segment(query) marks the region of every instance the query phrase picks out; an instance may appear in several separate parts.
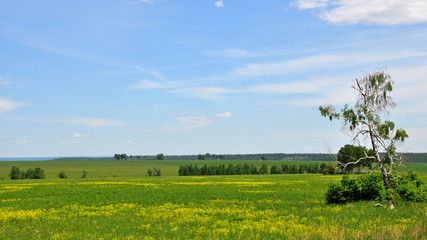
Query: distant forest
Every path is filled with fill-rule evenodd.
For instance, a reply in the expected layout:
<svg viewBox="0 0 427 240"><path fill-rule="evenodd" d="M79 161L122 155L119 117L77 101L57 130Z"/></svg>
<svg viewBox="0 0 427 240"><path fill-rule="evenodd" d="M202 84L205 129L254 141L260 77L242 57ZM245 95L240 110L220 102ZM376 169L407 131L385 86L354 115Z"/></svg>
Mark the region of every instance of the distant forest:
<svg viewBox="0 0 427 240"><path fill-rule="evenodd" d="M205 153L207 154L189 155L165 155L161 154L153 155L135 155L119 154L115 154L116 157L118 155L123 156L119 159L114 157L108 158L107 157L93 158L75 157L77 158L59 158L54 160L109 160L113 159L120 160L201 160L199 161L208 160L238 160L242 161L247 160L252 160L284 161L336 161L335 155L331 154L311 153L294 153L290 154L284 153L252 154L213 154ZM427 163L427 153L403 153L404 161L407 162L412 162Z"/></svg>

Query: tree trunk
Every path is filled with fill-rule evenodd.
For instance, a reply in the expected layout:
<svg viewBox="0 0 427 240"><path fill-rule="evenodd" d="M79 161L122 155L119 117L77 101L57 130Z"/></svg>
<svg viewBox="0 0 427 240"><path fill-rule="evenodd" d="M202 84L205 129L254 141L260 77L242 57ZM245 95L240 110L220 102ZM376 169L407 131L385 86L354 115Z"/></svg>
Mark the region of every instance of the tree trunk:
<svg viewBox="0 0 427 240"><path fill-rule="evenodd" d="M376 160L379 165L380 169L382 174L383 182L385 186L388 191L393 189L393 188L390 183L388 176L387 170L385 166L383 161L382 161L378 151L378 148L373 135L371 131L371 141ZM389 203L389 209L394 209L395 207L395 202L393 196L390 196Z"/></svg>

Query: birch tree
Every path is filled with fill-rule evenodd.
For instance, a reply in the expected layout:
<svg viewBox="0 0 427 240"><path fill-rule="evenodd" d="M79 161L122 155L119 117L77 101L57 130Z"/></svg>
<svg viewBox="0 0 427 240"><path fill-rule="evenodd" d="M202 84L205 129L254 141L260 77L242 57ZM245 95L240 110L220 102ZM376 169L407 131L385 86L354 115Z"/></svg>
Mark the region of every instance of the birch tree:
<svg viewBox="0 0 427 240"><path fill-rule="evenodd" d="M362 79L356 79L353 87L358 93L356 104L352 107L346 104L341 111L337 111L334 106L330 105L320 106L319 108L321 115L332 120L336 119L344 121L343 130L350 133L355 143L359 144L364 141L370 144L373 152L373 156L367 155L359 159L355 159L354 163L365 160L372 157L376 162L381 172L384 185L388 191L393 192L393 188L389 179L389 175L393 173L397 164L401 162L400 156L397 152L396 147L399 143L403 142L408 136L404 129L396 129L394 122L387 119L390 110L396 106L389 94L393 91L393 81L390 76L383 71L365 75ZM394 209L395 204L392 193L389 202L390 209ZM381 157L380 152L385 152L385 158Z"/></svg>

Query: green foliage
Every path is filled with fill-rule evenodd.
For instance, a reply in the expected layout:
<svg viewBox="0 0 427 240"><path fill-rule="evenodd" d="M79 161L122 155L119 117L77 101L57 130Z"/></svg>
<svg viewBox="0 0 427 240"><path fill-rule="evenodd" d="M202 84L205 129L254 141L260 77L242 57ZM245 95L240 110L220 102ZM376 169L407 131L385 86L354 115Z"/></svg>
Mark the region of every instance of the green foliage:
<svg viewBox="0 0 427 240"><path fill-rule="evenodd" d="M420 177L412 171L410 171L403 175L391 178L392 185L394 186L394 189L399 197L404 200L409 201L418 202L422 202L427 200L427 187Z"/></svg>
<svg viewBox="0 0 427 240"><path fill-rule="evenodd" d="M13 166L10 171L9 176L11 180L22 179L44 179L45 177L45 175L44 170L39 167L33 168L35 169L31 168L27 169L27 171L23 171L21 172L18 167L14 166Z"/></svg>
<svg viewBox="0 0 427 240"><path fill-rule="evenodd" d="M33 168L35 169L30 168L26 171L23 178L28 179L43 179L45 178L45 174L44 170L39 167Z"/></svg>
<svg viewBox="0 0 427 240"><path fill-rule="evenodd" d="M372 150L369 150L364 147L360 146L356 146L347 144L340 149L337 155L338 167L342 172L352 173L356 168L360 169L366 167L370 169L372 168L372 164L374 161L374 154Z"/></svg>
<svg viewBox="0 0 427 240"><path fill-rule="evenodd" d="M10 179L13 180L22 179L22 174L19 168L15 166L14 165L11 169L11 170L9 174Z"/></svg>
<svg viewBox="0 0 427 240"><path fill-rule="evenodd" d="M329 164L327 165L321 170L322 174L327 175L331 175L335 174L336 170L336 166L333 164Z"/></svg>
<svg viewBox="0 0 427 240"><path fill-rule="evenodd" d="M405 201L422 202L427 200L427 189L424 183L418 175L412 172L407 173L402 175L398 175L390 177L391 183L395 192L387 191L383 183L382 176L379 172L363 175L362 175L352 179L347 176L343 176L342 180L339 182L331 184L326 194L326 203L337 203L339 204L357 201L367 201L374 200L381 201L390 199L392 195Z"/></svg>
<svg viewBox="0 0 427 240"><path fill-rule="evenodd" d="M186 176L209 175L244 175L271 174L293 174L316 173L320 173L320 169L319 164L281 164L280 166L272 165L269 169L267 164L264 163L263 162L259 168L253 164L238 164L236 165L232 164L224 165L226 164L214 165L205 165L201 167L192 164L190 165L184 165L179 167L178 174L180 176ZM332 174L335 172L335 167L332 163L331 165L333 169Z"/></svg>
<svg viewBox="0 0 427 240"><path fill-rule="evenodd" d="M87 172L84 170L83 170L81 178L87 178L88 172Z"/></svg>
<svg viewBox="0 0 427 240"><path fill-rule="evenodd" d="M156 156L157 161L158 160L164 160L165 158L164 154L162 153L158 154Z"/></svg>
<svg viewBox="0 0 427 240"><path fill-rule="evenodd" d="M147 176L152 177L161 176L161 170L155 167L152 170L150 167L147 171Z"/></svg>
<svg viewBox="0 0 427 240"><path fill-rule="evenodd" d="M132 156L127 156L129 155L123 153L121 154L114 154L114 158L117 160L127 160L129 157L132 158Z"/></svg>
<svg viewBox="0 0 427 240"><path fill-rule="evenodd" d="M66 179L67 177L67 176L64 171L61 171L58 175L59 178L62 179Z"/></svg>

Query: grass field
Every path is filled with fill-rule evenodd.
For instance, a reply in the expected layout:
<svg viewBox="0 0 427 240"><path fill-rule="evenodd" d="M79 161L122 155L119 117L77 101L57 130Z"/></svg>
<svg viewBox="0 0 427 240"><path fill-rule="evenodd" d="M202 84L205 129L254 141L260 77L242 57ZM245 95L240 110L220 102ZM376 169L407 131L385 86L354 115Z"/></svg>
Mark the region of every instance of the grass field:
<svg viewBox="0 0 427 240"><path fill-rule="evenodd" d="M396 209L392 211L381 207L373 207L374 202L362 202L343 205L324 205L324 195L329 183L340 180L342 176L328 176L308 174L300 175L257 175L233 176L178 177L176 171L179 165L190 163L184 162L104 161L81 161L65 162L48 161L44 162L2 162L0 176L6 178L11 165L15 165L23 169L31 167L41 167L46 170L48 179L40 180L0 180L0 239L427 239L427 203L411 203L399 202ZM144 177L148 167L160 167L164 175L160 177ZM427 180L427 164L414 164L407 167L416 170ZM57 178L58 171L65 171L70 178L61 180ZM83 170L89 171L89 178L79 178Z"/></svg>
<svg viewBox="0 0 427 240"><path fill-rule="evenodd" d="M178 169L180 165L197 164L201 166L206 164L210 165L227 164L253 164L259 166L264 163L269 166L274 165L280 166L282 164L312 164L316 163L320 164L323 162L307 161L230 161L225 160L183 161L165 160L161 161L157 160L129 160L125 161L109 160L90 160L86 161L14 161L0 161L0 179L8 179L10 170L12 166L16 166L23 170L30 168L40 167L45 171L47 179L57 179L59 171L64 171L69 178L81 178L83 170L88 172L88 178L111 177L146 177L148 168L156 167L161 169L163 176L178 176ZM418 172L427 174L427 164L423 163L406 163L406 170L414 170ZM329 164L334 162L324 162Z"/></svg>
<svg viewBox="0 0 427 240"><path fill-rule="evenodd" d="M148 168L156 167L161 169L162 176L178 176L178 170L180 165L198 164L200 167L206 164L210 165L229 164L253 164L259 166L264 163L269 166L274 165L279 165L283 163L292 164L304 164L317 163L321 164L323 162L305 161L249 161L211 160L197 161L199 160L189 161L161 160L128 160L124 161L112 160L92 160L88 161L32 161L0 162L0 178L9 179L8 175L12 166L16 166L23 170L30 168L40 167L45 170L47 179L53 179L58 178L58 173L64 170L69 178L77 178L81 177L83 171L88 171L88 178L111 177L146 177Z"/></svg>

